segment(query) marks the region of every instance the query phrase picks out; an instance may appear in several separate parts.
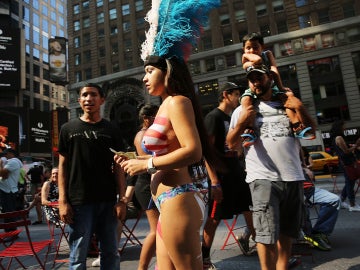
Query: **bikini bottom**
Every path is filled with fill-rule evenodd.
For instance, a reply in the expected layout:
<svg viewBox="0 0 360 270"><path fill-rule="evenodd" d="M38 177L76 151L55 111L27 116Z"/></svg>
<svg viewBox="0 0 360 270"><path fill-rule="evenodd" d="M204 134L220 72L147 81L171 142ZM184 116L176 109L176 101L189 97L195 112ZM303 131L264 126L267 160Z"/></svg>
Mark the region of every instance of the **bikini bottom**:
<svg viewBox="0 0 360 270"><path fill-rule="evenodd" d="M202 216L202 220L204 217L205 207L205 203L202 196L200 195L199 190L194 183L188 183L173 188L162 193L158 196L155 202L156 205L160 212L160 205L166 201L167 200L173 198L186 192L193 192L196 200L201 210ZM160 223L161 217L161 213L159 219L158 223L157 230L160 236L161 236L161 221Z"/></svg>
<svg viewBox="0 0 360 270"><path fill-rule="evenodd" d="M166 201L167 200L173 198L186 192L198 192L199 190L195 185L194 183L188 183L170 189L162 193L156 198L155 203L159 211L160 211L160 205Z"/></svg>

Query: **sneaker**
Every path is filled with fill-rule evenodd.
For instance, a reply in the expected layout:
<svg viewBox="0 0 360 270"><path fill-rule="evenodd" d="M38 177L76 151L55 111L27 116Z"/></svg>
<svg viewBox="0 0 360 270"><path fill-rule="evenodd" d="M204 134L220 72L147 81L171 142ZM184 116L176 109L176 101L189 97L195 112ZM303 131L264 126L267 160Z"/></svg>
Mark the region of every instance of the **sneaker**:
<svg viewBox="0 0 360 270"><path fill-rule="evenodd" d="M330 246L331 246L331 243L327 235L326 234L322 234L322 237L325 242Z"/></svg>
<svg viewBox="0 0 360 270"><path fill-rule="evenodd" d="M249 240L247 240L242 236L237 236L236 238L238 242L240 248L243 254L243 255L247 256L250 250L249 244Z"/></svg>
<svg viewBox="0 0 360 270"><path fill-rule="evenodd" d="M324 240L323 235L323 234L319 233L321 234L314 234L310 236L306 236L305 234L304 238L316 248L323 251L329 251L331 250L331 246Z"/></svg>
<svg viewBox="0 0 360 270"><path fill-rule="evenodd" d="M344 201L342 201L341 204L341 208L344 209L349 209L350 205Z"/></svg>
<svg viewBox="0 0 360 270"><path fill-rule="evenodd" d="M360 211L360 206L357 204L353 205L355 206L349 206L348 210L349 208L349 211L353 212L351 211Z"/></svg>
<svg viewBox="0 0 360 270"><path fill-rule="evenodd" d="M100 256L92 262L92 267L100 267L101 266L100 263Z"/></svg>
<svg viewBox="0 0 360 270"><path fill-rule="evenodd" d="M206 258L203 258L203 270L217 270L217 269L213 263L211 261L210 257Z"/></svg>

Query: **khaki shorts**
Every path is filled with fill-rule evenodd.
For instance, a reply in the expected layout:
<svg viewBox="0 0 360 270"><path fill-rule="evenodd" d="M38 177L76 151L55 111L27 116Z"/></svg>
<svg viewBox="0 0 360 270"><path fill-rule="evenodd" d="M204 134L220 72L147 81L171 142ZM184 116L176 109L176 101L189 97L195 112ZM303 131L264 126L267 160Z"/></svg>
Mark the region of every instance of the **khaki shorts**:
<svg viewBox="0 0 360 270"><path fill-rule="evenodd" d="M250 183L250 187L253 204L253 220L256 233L256 242L267 244L275 244L279 238L280 233L290 237L297 238L300 230L302 217L303 195L303 181L290 182L263 180L256 180Z"/></svg>

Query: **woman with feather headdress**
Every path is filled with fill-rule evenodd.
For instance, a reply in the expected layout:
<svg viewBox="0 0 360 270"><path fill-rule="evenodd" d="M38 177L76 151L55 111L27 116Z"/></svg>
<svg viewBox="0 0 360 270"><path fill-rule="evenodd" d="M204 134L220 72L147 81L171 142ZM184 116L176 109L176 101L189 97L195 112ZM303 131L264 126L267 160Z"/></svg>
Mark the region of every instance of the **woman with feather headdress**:
<svg viewBox="0 0 360 270"><path fill-rule="evenodd" d="M214 160L204 127L201 110L196 98L194 86L191 76L186 64L191 48L201 34L201 28L207 20L206 14L213 8L219 5L219 1L172 1L154 1L147 18L150 23L150 28L142 48L142 59L144 60L145 74L143 81L150 95L161 97L162 102L153 124L145 133L142 142L146 148L154 153L153 157L146 160L133 159L129 160L119 156L114 157L115 161L121 165L125 172L131 175L147 172L152 173L151 188L153 199L160 212L156 238L157 252L157 269L170 269L203 270L200 237L200 228L203 221L205 204L189 173L188 166L199 161L204 157L212 166Z"/></svg>

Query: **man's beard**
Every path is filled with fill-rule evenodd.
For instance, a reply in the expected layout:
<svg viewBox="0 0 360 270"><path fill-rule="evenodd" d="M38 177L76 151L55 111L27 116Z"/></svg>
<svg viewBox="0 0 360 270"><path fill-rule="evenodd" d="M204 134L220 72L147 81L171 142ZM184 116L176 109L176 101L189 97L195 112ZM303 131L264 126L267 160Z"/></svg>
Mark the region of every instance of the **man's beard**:
<svg viewBox="0 0 360 270"><path fill-rule="evenodd" d="M261 91L258 95L257 93L257 97L259 97L259 98L266 94L271 88L271 86L273 83L272 81L268 81L270 82L266 83L266 85L261 85L259 89L261 89Z"/></svg>

